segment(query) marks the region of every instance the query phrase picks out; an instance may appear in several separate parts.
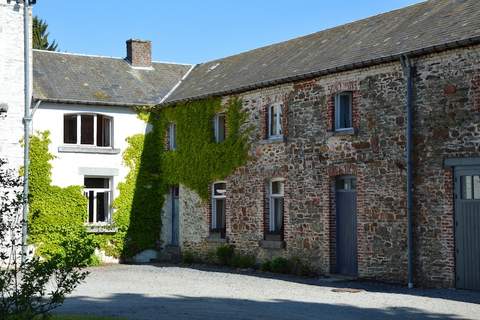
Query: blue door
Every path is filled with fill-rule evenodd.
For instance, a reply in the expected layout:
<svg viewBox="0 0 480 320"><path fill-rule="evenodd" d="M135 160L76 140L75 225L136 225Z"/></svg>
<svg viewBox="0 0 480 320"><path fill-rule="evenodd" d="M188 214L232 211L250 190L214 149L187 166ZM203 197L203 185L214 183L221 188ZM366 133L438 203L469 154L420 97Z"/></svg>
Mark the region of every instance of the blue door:
<svg viewBox="0 0 480 320"><path fill-rule="evenodd" d="M172 187L170 191L171 211L171 241L170 245L174 246L178 246L179 244L179 188L177 185L176 187Z"/></svg>
<svg viewBox="0 0 480 320"><path fill-rule="evenodd" d="M335 201L336 209L336 273L343 275L353 276L357 276L358 269L357 264L357 230L356 197L356 177L346 176L336 178L336 203Z"/></svg>

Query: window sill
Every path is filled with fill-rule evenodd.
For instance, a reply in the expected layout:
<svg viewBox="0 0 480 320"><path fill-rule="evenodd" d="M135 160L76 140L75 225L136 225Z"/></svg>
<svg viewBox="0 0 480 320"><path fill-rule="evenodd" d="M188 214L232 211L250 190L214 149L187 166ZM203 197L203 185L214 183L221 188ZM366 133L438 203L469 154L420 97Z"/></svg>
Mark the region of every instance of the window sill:
<svg viewBox="0 0 480 320"><path fill-rule="evenodd" d="M358 129L356 128L347 128L349 129L344 129L332 131L332 134L335 136L343 136L356 135L358 133Z"/></svg>
<svg viewBox="0 0 480 320"><path fill-rule="evenodd" d="M109 224L85 224L87 232L87 233L98 234L112 234L117 232L119 228L113 227Z"/></svg>
<svg viewBox="0 0 480 320"><path fill-rule="evenodd" d="M207 240L208 242L215 243L225 243L227 242L226 238L222 238L220 233L218 232L211 232L208 237Z"/></svg>
<svg viewBox="0 0 480 320"><path fill-rule="evenodd" d="M286 143L286 137L282 136L283 137L274 137L258 141L259 144L277 144Z"/></svg>
<svg viewBox="0 0 480 320"><path fill-rule="evenodd" d="M68 145L65 145L58 147L58 152L61 153L78 153L99 154L120 154L120 149L117 149L109 147L84 146L74 145L70 146Z"/></svg>
<svg viewBox="0 0 480 320"><path fill-rule="evenodd" d="M277 240L261 240L259 244L261 245L259 246L265 249L285 249L286 246L285 241Z"/></svg>

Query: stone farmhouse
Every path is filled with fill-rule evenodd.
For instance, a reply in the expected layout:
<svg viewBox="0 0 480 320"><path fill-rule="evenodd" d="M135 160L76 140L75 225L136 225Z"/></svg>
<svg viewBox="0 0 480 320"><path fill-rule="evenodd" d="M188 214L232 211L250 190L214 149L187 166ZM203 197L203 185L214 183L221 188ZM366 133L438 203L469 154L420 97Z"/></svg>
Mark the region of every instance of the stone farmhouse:
<svg viewBox="0 0 480 320"><path fill-rule="evenodd" d="M258 261L278 256L299 257L308 261L320 272L393 282L408 283L409 247L415 284L480 290L480 3L476 0L432 0L295 39L193 66L152 61L149 41L128 40L126 59L33 50L34 104L41 101L33 120L33 130L51 130L50 150L56 157L53 163L53 183L62 186L83 184L89 201L89 221L92 232L101 232L115 213L111 208L117 185L128 174L121 157L127 136L149 130L132 108L139 105L162 107L213 97L221 97L225 105L231 97L240 97L251 127L249 161L225 179L211 183L209 202L202 201L196 193L181 185L172 187L161 213L163 224L161 235L163 252L190 250L206 253L220 244L230 243L242 252L255 255ZM19 138L14 128L21 103L10 94L21 87L18 81L8 81L5 76L14 77L23 61L10 61L3 44L16 48L16 35L2 26L5 19L18 19L12 8L1 2L0 19L2 23L0 65L11 71L1 74L0 101L11 106L0 117L0 154L10 154ZM225 138L225 114L217 114L211 127L218 142ZM175 152L175 125L169 127L167 148Z"/></svg>

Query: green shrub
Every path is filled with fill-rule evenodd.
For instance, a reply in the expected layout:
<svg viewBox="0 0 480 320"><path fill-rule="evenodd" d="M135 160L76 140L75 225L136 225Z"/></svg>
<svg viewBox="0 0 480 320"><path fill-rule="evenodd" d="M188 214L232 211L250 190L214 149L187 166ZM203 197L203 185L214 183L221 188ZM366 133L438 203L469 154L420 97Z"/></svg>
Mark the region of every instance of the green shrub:
<svg viewBox="0 0 480 320"><path fill-rule="evenodd" d="M256 264L256 260L255 256L251 255L235 254L232 259L231 262L231 266L237 268L245 269L250 268L254 268Z"/></svg>
<svg viewBox="0 0 480 320"><path fill-rule="evenodd" d="M212 264L213 265L218 264L217 256L216 255L216 251L214 250L209 250L207 253L206 260L204 261L208 264Z"/></svg>
<svg viewBox="0 0 480 320"><path fill-rule="evenodd" d="M196 259L195 255L193 251L192 251L187 250L182 253L182 263L187 264L193 264L196 260Z"/></svg>
<svg viewBox="0 0 480 320"><path fill-rule="evenodd" d="M271 262L271 271L275 273L279 273L286 274L291 273L291 267L290 262L286 259L282 257L275 257Z"/></svg>
<svg viewBox="0 0 480 320"><path fill-rule="evenodd" d="M271 272L272 270L271 265L271 261L269 260L267 260L263 262L260 267L260 270L266 272Z"/></svg>
<svg viewBox="0 0 480 320"><path fill-rule="evenodd" d="M219 263L222 265L230 265L232 260L234 256L234 246L230 245L222 245L217 248L216 253L217 258Z"/></svg>
<svg viewBox="0 0 480 320"><path fill-rule="evenodd" d="M308 262L304 261L298 257L291 257L290 260L291 273L295 274L295 275L307 277L315 275L315 272L314 272L312 267Z"/></svg>

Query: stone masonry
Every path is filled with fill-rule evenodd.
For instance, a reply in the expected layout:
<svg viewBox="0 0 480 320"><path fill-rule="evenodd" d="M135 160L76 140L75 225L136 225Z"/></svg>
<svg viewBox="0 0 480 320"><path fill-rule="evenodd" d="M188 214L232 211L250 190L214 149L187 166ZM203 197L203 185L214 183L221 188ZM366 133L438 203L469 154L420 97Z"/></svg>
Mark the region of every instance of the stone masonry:
<svg viewBox="0 0 480 320"><path fill-rule="evenodd" d="M406 81L399 62L328 75L324 77L241 93L249 124L255 126L251 136L251 161L226 179L227 185L226 242L233 244L241 252L254 254L259 261L276 256L299 257L306 260L320 272L326 274L335 272L335 207L334 186L335 176L352 175L357 178L357 231L358 277L391 282L407 283L407 246L405 132ZM480 144L478 137L480 130L480 45L415 58L414 137L415 142L414 157L415 172L414 211L415 281L421 285L454 287L455 275L453 215L453 183L451 170L444 167L443 162L446 157L478 157ZM181 208L180 241L183 250L193 250L203 254L224 242L209 238L209 205L203 202L192 192L182 187L180 191ZM278 247L265 245L265 195L268 181L273 178L285 178L285 184L283 245ZM333 94L344 91L353 92L353 132L338 134L332 130ZM283 124L284 140L274 141L266 140L266 107L273 103L281 103L284 115Z"/></svg>

